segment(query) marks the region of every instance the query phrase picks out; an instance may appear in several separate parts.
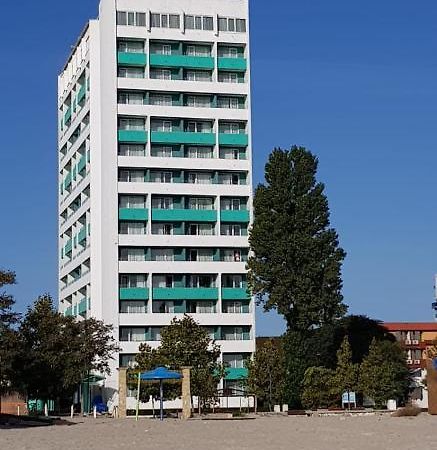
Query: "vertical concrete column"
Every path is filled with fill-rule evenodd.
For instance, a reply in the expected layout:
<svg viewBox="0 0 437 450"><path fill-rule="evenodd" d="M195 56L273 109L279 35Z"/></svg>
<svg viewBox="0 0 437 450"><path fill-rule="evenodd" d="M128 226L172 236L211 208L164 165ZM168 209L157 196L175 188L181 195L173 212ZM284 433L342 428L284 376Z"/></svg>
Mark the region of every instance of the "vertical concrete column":
<svg viewBox="0 0 437 450"><path fill-rule="evenodd" d="M127 373L126 368L119 368L119 390L118 388L119 394L119 403L118 407L119 409L118 414L119 418L126 418L126 400L127 378Z"/></svg>
<svg viewBox="0 0 437 450"><path fill-rule="evenodd" d="M182 414L182 419L186 420L191 417L191 401L190 378L190 373L191 367L183 367L182 370L183 379L182 380L182 403L183 407Z"/></svg>

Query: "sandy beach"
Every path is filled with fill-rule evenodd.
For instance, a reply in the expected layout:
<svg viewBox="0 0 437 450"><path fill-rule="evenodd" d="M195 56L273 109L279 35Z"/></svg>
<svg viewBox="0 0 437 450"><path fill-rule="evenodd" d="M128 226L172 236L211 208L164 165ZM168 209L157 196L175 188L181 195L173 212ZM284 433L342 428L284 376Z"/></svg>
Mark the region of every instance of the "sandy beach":
<svg viewBox="0 0 437 450"><path fill-rule="evenodd" d="M214 421L192 420L187 422L171 419L161 423L157 420L143 419L137 422L131 419L120 420L83 418L74 419L73 425L14 429L0 429L0 449L5 450L49 450L116 449L129 448L134 449L163 450L250 450L283 449L314 450L386 450L395 449L400 450L437 449L437 417L422 414L412 418L397 418L386 416L350 417L262 417L252 420Z"/></svg>

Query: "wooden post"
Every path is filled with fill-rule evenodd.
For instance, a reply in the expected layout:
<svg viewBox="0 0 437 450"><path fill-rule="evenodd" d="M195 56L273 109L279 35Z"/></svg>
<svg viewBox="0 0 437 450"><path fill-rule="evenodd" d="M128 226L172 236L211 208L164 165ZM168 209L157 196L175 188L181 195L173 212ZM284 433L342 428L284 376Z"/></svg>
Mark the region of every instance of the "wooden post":
<svg viewBox="0 0 437 450"><path fill-rule="evenodd" d="M119 373L119 403L118 416L121 418L126 418L126 399L127 381L126 368L120 368L118 369Z"/></svg>
<svg viewBox="0 0 437 450"><path fill-rule="evenodd" d="M183 374L182 383L182 402L183 406L182 415L182 419L186 420L191 417L191 400L190 377L190 371L191 367L182 367L182 376Z"/></svg>
<svg viewBox="0 0 437 450"><path fill-rule="evenodd" d="M428 413L432 415L437 415L437 372L434 367L431 359L427 359L427 379L428 401Z"/></svg>

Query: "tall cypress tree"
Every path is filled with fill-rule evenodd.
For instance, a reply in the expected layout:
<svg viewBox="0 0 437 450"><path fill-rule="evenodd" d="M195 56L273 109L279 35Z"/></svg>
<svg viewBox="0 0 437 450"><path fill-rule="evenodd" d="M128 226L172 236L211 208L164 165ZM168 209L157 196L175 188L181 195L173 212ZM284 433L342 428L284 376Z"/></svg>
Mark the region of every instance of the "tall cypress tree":
<svg viewBox="0 0 437 450"><path fill-rule="evenodd" d="M275 149L271 154L265 168L265 184L260 184L256 190L254 200L254 222L250 234L250 243L253 254L248 263L250 287L257 300L267 311L275 309L285 318L288 331L304 333L316 326L327 324L340 317L346 312L347 307L343 304L341 272L341 266L346 253L339 246L337 232L330 226L328 201L324 192L324 185L316 180L318 161L314 155L303 147L294 146L289 150Z"/></svg>

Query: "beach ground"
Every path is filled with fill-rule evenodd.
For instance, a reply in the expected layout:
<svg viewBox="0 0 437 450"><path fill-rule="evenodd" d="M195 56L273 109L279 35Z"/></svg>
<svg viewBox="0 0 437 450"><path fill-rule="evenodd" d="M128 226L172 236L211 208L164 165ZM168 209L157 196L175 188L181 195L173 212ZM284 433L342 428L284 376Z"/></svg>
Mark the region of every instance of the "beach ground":
<svg viewBox="0 0 437 450"><path fill-rule="evenodd" d="M0 428L0 450L69 450L94 449L201 450L280 450L284 449L309 450L400 450L437 449L437 417L423 413L417 417L403 417L397 418L386 415L349 417L312 417L280 416L260 417L253 420L194 420L186 421L171 419L162 422L152 419L140 419L137 423L134 419L74 418L71 425L62 425L31 428Z"/></svg>

